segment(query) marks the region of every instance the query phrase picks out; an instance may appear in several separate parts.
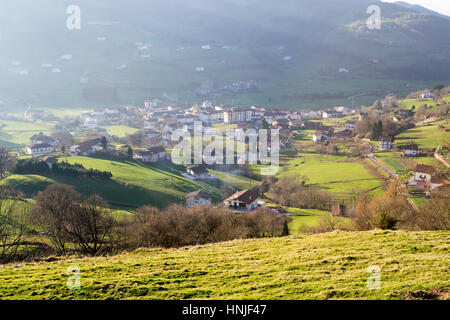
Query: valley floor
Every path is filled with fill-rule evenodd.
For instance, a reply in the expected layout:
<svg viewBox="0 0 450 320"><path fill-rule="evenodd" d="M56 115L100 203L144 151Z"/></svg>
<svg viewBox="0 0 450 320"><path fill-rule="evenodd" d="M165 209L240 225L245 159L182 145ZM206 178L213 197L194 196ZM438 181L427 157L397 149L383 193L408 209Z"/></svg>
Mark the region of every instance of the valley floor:
<svg viewBox="0 0 450 320"><path fill-rule="evenodd" d="M450 278L449 274L449 254L450 232L369 231L365 232L335 232L317 235L300 235L278 238L243 240L178 249L143 249L111 257L87 258L48 259L44 262L0 266L0 299L424 299L449 299ZM67 272L80 269L80 289L68 289L67 283L75 283L77 275ZM368 284L376 284L377 274L369 273L367 269L380 270L379 289L369 289Z"/></svg>

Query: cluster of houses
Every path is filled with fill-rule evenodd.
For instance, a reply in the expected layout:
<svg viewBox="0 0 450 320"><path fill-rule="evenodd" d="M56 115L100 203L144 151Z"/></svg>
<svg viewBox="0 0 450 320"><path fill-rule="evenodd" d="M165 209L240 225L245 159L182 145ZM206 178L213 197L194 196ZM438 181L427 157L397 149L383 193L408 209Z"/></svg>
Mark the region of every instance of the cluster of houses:
<svg viewBox="0 0 450 320"><path fill-rule="evenodd" d="M262 195L258 192L253 190L243 190L236 193L225 199L220 206L220 207L239 212L248 212L252 211L263 205L259 198ZM189 208L196 206L207 206L211 205L211 196L208 192L201 190L196 191L186 195L186 206Z"/></svg>
<svg viewBox="0 0 450 320"><path fill-rule="evenodd" d="M48 136L47 136L42 133L38 133L40 134L34 135L30 138L30 145L26 147L27 153L27 154L32 155L41 154L45 154L54 152L56 148L59 143L55 138Z"/></svg>

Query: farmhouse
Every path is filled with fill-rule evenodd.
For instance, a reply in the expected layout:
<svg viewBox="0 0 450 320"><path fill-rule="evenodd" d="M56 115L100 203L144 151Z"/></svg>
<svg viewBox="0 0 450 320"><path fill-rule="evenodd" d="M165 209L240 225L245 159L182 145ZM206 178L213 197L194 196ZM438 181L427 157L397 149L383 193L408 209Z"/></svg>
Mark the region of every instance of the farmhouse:
<svg viewBox="0 0 450 320"><path fill-rule="evenodd" d="M354 121L347 121L345 124L345 128L350 130L354 130L356 125L356 122Z"/></svg>
<svg viewBox="0 0 450 320"><path fill-rule="evenodd" d="M84 156L88 156L94 154L99 150L102 148L101 143L101 139L92 139L80 143L76 145L74 145L70 148L70 152L74 154L78 154Z"/></svg>
<svg viewBox="0 0 450 320"><path fill-rule="evenodd" d="M30 139L31 145L44 144L48 144L52 146L52 147L56 147L58 143L56 139L52 138L41 133L37 135L33 135Z"/></svg>
<svg viewBox="0 0 450 320"><path fill-rule="evenodd" d="M205 191L201 190L197 190L199 191L192 192L186 195L186 204L187 208L190 208L196 206L207 206L211 205L211 197L209 193Z"/></svg>
<svg viewBox="0 0 450 320"><path fill-rule="evenodd" d="M403 155L406 156L419 156L420 154L420 152L418 146L413 144L411 144L409 145L404 147L403 151Z"/></svg>
<svg viewBox="0 0 450 320"><path fill-rule="evenodd" d="M380 141L379 149L382 150L390 150L392 147L392 137L388 136L386 137L382 137Z"/></svg>
<svg viewBox="0 0 450 320"><path fill-rule="evenodd" d="M414 180L417 182L431 182L432 177L436 174L436 169L432 166L418 164L415 169Z"/></svg>
<svg viewBox="0 0 450 320"><path fill-rule="evenodd" d="M430 91L429 90L425 90L425 91L421 93L421 98L424 99L430 99L434 98L434 94Z"/></svg>
<svg viewBox="0 0 450 320"><path fill-rule="evenodd" d="M162 160L166 160L167 159L167 155L165 150L163 146L159 146L155 147L149 148L144 151L136 152L136 154L132 157L136 160L139 160L144 162L148 162L155 163Z"/></svg>
<svg viewBox="0 0 450 320"><path fill-rule="evenodd" d="M38 143L40 144L35 144L27 147L27 153L31 155L38 154L52 153L54 150L54 149L50 144L46 143Z"/></svg>
<svg viewBox="0 0 450 320"><path fill-rule="evenodd" d="M258 207L258 199L260 195L257 191L244 190L234 194L228 198L224 200L224 203L227 208L235 210L241 210L252 211Z"/></svg>
<svg viewBox="0 0 450 320"><path fill-rule="evenodd" d="M187 173L193 177L200 179L208 178L209 176L208 170L203 166L192 166L187 168Z"/></svg>
<svg viewBox="0 0 450 320"><path fill-rule="evenodd" d="M328 136L321 131L317 131L313 133L313 141L318 142L325 140L330 140L329 136Z"/></svg>

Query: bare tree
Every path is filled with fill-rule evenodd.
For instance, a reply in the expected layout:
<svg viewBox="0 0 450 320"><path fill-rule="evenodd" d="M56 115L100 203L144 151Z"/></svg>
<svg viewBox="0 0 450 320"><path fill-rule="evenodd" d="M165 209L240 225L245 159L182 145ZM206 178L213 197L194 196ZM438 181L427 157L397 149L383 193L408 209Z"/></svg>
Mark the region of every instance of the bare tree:
<svg viewBox="0 0 450 320"><path fill-rule="evenodd" d="M89 254L94 256L102 253L106 250L111 248L111 234L114 224L114 220L109 210L105 201L98 195L93 195L79 205L77 210L70 210L65 225L66 232L71 235L76 243L81 249L83 253Z"/></svg>
<svg viewBox="0 0 450 320"><path fill-rule="evenodd" d="M71 236L66 231L67 218L71 216L75 212L79 211L80 196L72 187L65 185L55 184L48 187L36 197L36 201L31 214L32 221L44 231L49 236L56 251L60 254L64 254L66 251L66 244L71 240Z"/></svg>
<svg viewBox="0 0 450 320"><path fill-rule="evenodd" d="M7 263L12 261L17 257L19 249L27 237L27 223L26 206L19 197L21 196L9 188L5 187L1 187L0 190L0 263Z"/></svg>
<svg viewBox="0 0 450 320"><path fill-rule="evenodd" d="M3 147L0 147L0 180L3 179L5 174L14 170L15 164L15 157L14 157L10 154L8 149Z"/></svg>

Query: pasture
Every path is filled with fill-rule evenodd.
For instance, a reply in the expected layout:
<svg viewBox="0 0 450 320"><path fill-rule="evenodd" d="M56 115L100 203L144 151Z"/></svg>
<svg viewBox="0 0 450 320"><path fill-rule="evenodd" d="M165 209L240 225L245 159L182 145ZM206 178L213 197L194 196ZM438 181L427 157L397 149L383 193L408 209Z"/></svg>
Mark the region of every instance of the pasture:
<svg viewBox="0 0 450 320"><path fill-rule="evenodd" d="M366 232L337 232L315 235L296 235L287 237L241 240L176 249L139 249L133 252L110 257L84 258L68 257L55 260L0 266L0 299L33 299L38 300L61 299L284 299L420 299L426 297L433 299L448 299L449 284L447 259L450 236L449 231L419 232L395 231L370 231ZM66 287L69 266L80 267L80 290L71 290ZM367 284L371 274L367 272L369 266L378 266L381 271L380 286L379 290L370 290Z"/></svg>

